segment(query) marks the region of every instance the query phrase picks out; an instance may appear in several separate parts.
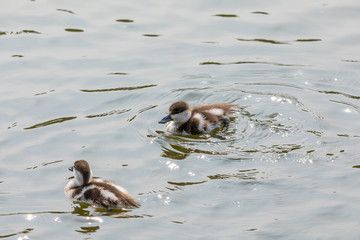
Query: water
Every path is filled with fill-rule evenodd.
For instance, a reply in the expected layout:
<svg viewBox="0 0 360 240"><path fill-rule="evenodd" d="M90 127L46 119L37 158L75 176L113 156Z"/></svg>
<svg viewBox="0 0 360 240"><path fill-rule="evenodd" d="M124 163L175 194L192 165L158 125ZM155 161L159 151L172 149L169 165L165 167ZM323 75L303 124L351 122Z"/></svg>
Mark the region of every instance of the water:
<svg viewBox="0 0 360 240"><path fill-rule="evenodd" d="M340 1L325 0L321 1L126 1L16 1L5 2L0 11L1 88L0 187L0 237L7 239L109 239L113 238L138 239L359 239L359 157L360 42L358 31L360 4L356 0ZM62 191L71 174L67 169L76 159L86 159L93 168L94 175L122 184L142 205L138 210L105 212L68 200ZM170 103L184 99L192 105L219 102L231 102L239 105L231 117L229 127L201 136L175 136L165 132L165 126L157 123L165 114Z"/></svg>

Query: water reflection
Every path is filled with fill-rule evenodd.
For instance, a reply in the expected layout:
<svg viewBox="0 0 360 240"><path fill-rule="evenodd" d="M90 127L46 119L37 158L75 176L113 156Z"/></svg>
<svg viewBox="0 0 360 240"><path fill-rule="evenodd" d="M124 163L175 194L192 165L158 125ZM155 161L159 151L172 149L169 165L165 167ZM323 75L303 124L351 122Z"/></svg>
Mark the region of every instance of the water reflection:
<svg viewBox="0 0 360 240"><path fill-rule="evenodd" d="M51 90L47 92L42 92L34 94L34 96L39 96L47 94L55 91L56 90Z"/></svg>
<svg viewBox="0 0 360 240"><path fill-rule="evenodd" d="M227 179L232 178L236 178L244 180L257 180L256 175L260 172L256 169L247 169L243 170L238 170L237 173L231 174L218 174L206 176L212 180Z"/></svg>
<svg viewBox="0 0 360 240"><path fill-rule="evenodd" d="M294 41L298 42L315 42L322 41L322 39L298 39Z"/></svg>
<svg viewBox="0 0 360 240"><path fill-rule="evenodd" d="M57 9L57 11L66 12L66 13L75 14L73 11L65 9Z"/></svg>
<svg viewBox="0 0 360 240"><path fill-rule="evenodd" d="M84 32L84 30L82 29L68 28L67 29L63 29L68 32L73 32L77 33L80 32Z"/></svg>
<svg viewBox="0 0 360 240"><path fill-rule="evenodd" d="M183 224L187 222L188 221L177 221L173 220L175 221L171 221L172 223L179 224Z"/></svg>
<svg viewBox="0 0 360 240"><path fill-rule="evenodd" d="M26 130L34 129L44 127L55 124L61 123L72 120L77 118L77 116L72 116L70 117L63 117L50 120L40 123L33 125L29 127L23 128ZM105 117L113 115L117 115L125 113L131 111L131 109L123 109L119 110L111 110L111 111L98 114L88 115L84 117L86 118L96 118ZM149 107L148 107L139 111L138 113L141 113L145 111L153 108L157 106L151 106ZM11 128L10 126L9 129Z"/></svg>
<svg viewBox="0 0 360 240"><path fill-rule="evenodd" d="M17 235L26 234L27 234L34 230L33 228L26 228L25 230L14 233L12 233L4 235L0 235L0 238L7 238L12 237ZM17 238L20 239L28 239L26 235L22 237Z"/></svg>
<svg viewBox="0 0 360 240"><path fill-rule="evenodd" d="M290 67L290 66L303 67L307 65L295 64L280 63L276 62L258 61L245 61L231 62L225 63L212 61L208 61L206 62L202 62L198 64L201 65L230 65L247 64L263 64L268 65L283 66Z"/></svg>
<svg viewBox="0 0 360 240"><path fill-rule="evenodd" d="M87 227L81 227L80 226L81 230L75 230L76 232L85 233L83 234L88 234L93 233L100 229L100 226L91 226Z"/></svg>
<svg viewBox="0 0 360 240"><path fill-rule="evenodd" d="M168 205L171 203L171 200L169 196L165 196L165 195L158 194L157 197L158 197L160 201L162 201L163 204Z"/></svg>
<svg viewBox="0 0 360 240"><path fill-rule="evenodd" d="M255 11L250 13L255 14L269 15L269 13L268 12L260 11Z"/></svg>
<svg viewBox="0 0 360 240"><path fill-rule="evenodd" d="M0 31L0 36L3 35L12 35L27 34L41 34L40 32L33 30L23 30L21 31Z"/></svg>
<svg viewBox="0 0 360 240"><path fill-rule="evenodd" d="M178 92L191 91L189 90L196 91L200 91L212 89L212 87L187 87L185 88L177 88L170 91L174 92Z"/></svg>
<svg viewBox="0 0 360 240"><path fill-rule="evenodd" d="M62 160L56 160L54 161L53 161L41 163L41 165L37 165L32 167L25 168L25 170L32 170L37 168L41 166L44 166L42 167L49 165L59 163L64 161Z"/></svg>
<svg viewBox="0 0 360 240"><path fill-rule="evenodd" d="M341 95L345 97L353 99L358 99L356 100L360 99L360 96L356 95L352 95L347 93L336 91L328 91L324 90L326 91L317 91L320 93L335 95Z"/></svg>
<svg viewBox="0 0 360 240"><path fill-rule="evenodd" d="M75 116L71 116L73 117L63 117L50 120L48 120L48 121L37 124L34 125L26 128L23 128L26 130L38 128L47 126L55 124L60 123L67 121L68 121L78 118Z"/></svg>
<svg viewBox="0 0 360 240"><path fill-rule="evenodd" d="M251 39L237 38L237 40L245 42L258 42L262 43L279 44L290 44L292 42L318 42L323 40L321 39L298 39L291 41L281 41L269 39L265 39L259 38Z"/></svg>
<svg viewBox="0 0 360 240"><path fill-rule="evenodd" d="M65 214L70 212L56 211L42 211L40 212L21 212L5 213L0 213L0 216L5 216L22 215L26 215L25 219L28 215L35 216L41 214L55 214L53 215L61 214Z"/></svg>
<svg viewBox="0 0 360 240"><path fill-rule="evenodd" d="M103 223L103 219L99 216L93 216L94 214L92 210L87 210L85 209L91 206L89 204L78 202L79 206L75 206L74 209L74 211L72 213L77 215L85 217L85 218L81 220L86 223L87 226L85 227L81 227L80 226L81 230L74 230L81 233L87 234L95 232L100 229L99 223ZM91 225L95 225L96 226L91 226Z"/></svg>
<svg viewBox="0 0 360 240"><path fill-rule="evenodd" d="M111 73L108 73L108 75L129 75L129 73L119 72L115 72Z"/></svg>
<svg viewBox="0 0 360 240"><path fill-rule="evenodd" d="M87 89L83 89L79 91L90 93L97 92L104 92L121 91L128 91L141 89L153 87L158 86L155 84L151 84L149 85L144 85L132 87L120 87L116 88L100 89L91 89L93 90Z"/></svg>
<svg viewBox="0 0 360 240"><path fill-rule="evenodd" d="M84 116L87 118L96 118L110 116L115 114L116 115L125 113L131 111L131 109L124 109L120 110L114 110L107 112L99 114L90 115Z"/></svg>
<svg viewBox="0 0 360 240"><path fill-rule="evenodd" d="M159 37L162 35L156 34L143 34L143 36L148 37Z"/></svg>
<svg viewBox="0 0 360 240"><path fill-rule="evenodd" d="M199 149L200 146L201 148L201 144L200 144L196 147L192 147L184 146L180 145L183 144L179 142L178 145L174 144L170 144L170 146L174 149L172 149L162 146L163 150L163 154L161 156L166 157L164 158L169 158L177 160L183 160L187 158L191 153L195 153L209 155L227 155L230 153L226 151L220 152L222 151L211 150ZM206 143L205 147L209 147ZM191 145L191 142L189 142L189 145Z"/></svg>
<svg viewBox="0 0 360 240"><path fill-rule="evenodd" d="M128 19L117 19L116 22L129 23L130 23L134 22L134 20Z"/></svg>
<svg viewBox="0 0 360 240"><path fill-rule="evenodd" d="M360 61L360 60L352 60L346 59L348 60L342 60L340 61L351 63L359 63Z"/></svg>
<svg viewBox="0 0 360 240"><path fill-rule="evenodd" d="M176 164L176 163L169 161L167 161L166 164L171 171L179 169L179 165Z"/></svg>
<svg viewBox="0 0 360 240"><path fill-rule="evenodd" d="M131 117L126 121L130 122L134 120L138 115L152 109L157 107L157 105L150 105L148 106L143 108L137 111L137 113L133 116Z"/></svg>
<svg viewBox="0 0 360 240"><path fill-rule="evenodd" d="M205 41L202 43L211 44L219 44L219 42L211 41Z"/></svg>
<svg viewBox="0 0 360 240"><path fill-rule="evenodd" d="M241 41L252 42L260 42L264 43L277 44L289 44L288 42L280 41L273 40L267 39L246 39L238 38L237 40Z"/></svg>
<svg viewBox="0 0 360 240"><path fill-rule="evenodd" d="M81 202L74 202L75 204L72 213L78 216L85 217L84 221L88 223L88 224L95 223L100 223L104 222L103 217L122 218L142 218L145 216L139 215L135 215L129 214L133 211L132 210L124 209L121 208L108 210L108 209L100 207L94 207L87 203Z"/></svg>
<svg viewBox="0 0 360 240"><path fill-rule="evenodd" d="M16 240L29 240L30 239L26 234L25 236L20 237Z"/></svg>
<svg viewBox="0 0 360 240"><path fill-rule="evenodd" d="M216 130L209 134L197 135L193 136L173 135L161 132L160 131L161 135L148 135L148 137L154 138L151 142L158 142L162 145L161 147L163 152L161 156L171 159L178 160L183 160L187 158L190 154L211 155L229 155L229 150L226 145L233 143L236 139L228 135L236 132L231 130L226 130L225 132L221 132L222 130Z"/></svg>
<svg viewBox="0 0 360 240"><path fill-rule="evenodd" d="M33 221L36 217L37 219L37 216L33 214L27 214L25 217L26 220L29 221Z"/></svg>
<svg viewBox="0 0 360 240"><path fill-rule="evenodd" d="M239 17L235 14L214 14L216 15L212 15L214 16L228 18L235 18Z"/></svg>
<svg viewBox="0 0 360 240"><path fill-rule="evenodd" d="M205 179L204 181L192 182L178 182L168 181L169 184L179 186L195 185L200 184L207 182Z"/></svg>
<svg viewBox="0 0 360 240"><path fill-rule="evenodd" d="M165 158L170 158L176 160L182 160L186 159L189 155L188 153L179 152L172 149L168 148L164 146L162 146L162 150L163 152L161 156Z"/></svg>

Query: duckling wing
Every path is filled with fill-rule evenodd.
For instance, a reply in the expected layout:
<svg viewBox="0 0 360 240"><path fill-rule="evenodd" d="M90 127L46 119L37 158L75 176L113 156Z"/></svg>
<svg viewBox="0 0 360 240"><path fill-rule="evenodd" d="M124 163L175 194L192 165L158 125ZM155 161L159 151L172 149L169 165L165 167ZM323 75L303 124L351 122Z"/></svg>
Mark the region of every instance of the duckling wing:
<svg viewBox="0 0 360 240"><path fill-rule="evenodd" d="M198 106L194 107L192 110L194 112L204 113L207 112L214 115L219 116L220 116L223 118L227 116L235 105L236 104L226 103L215 103L217 104L213 104Z"/></svg>

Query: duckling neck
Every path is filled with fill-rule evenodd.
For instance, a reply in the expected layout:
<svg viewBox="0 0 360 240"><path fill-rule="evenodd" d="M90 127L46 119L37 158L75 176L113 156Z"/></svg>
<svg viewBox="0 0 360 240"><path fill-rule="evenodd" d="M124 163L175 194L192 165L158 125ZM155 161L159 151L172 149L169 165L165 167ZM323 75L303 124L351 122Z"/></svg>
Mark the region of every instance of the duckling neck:
<svg viewBox="0 0 360 240"><path fill-rule="evenodd" d="M87 173L85 177L84 176L84 175L77 171L75 171L74 178L75 176L74 183L74 187L77 187L82 186L87 184L91 181L92 177L92 172L90 171Z"/></svg>
<svg viewBox="0 0 360 240"><path fill-rule="evenodd" d="M177 133L179 130L180 129L184 128L182 126L186 124L187 123L179 122L171 121L166 127L167 131L171 132L172 133Z"/></svg>

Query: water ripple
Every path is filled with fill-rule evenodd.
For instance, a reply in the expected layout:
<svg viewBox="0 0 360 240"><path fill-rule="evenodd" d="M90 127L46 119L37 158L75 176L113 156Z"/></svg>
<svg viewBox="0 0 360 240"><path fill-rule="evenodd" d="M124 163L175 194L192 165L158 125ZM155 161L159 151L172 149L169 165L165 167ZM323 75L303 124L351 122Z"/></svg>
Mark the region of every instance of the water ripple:
<svg viewBox="0 0 360 240"><path fill-rule="evenodd" d="M0 31L0 36L3 35L12 35L27 34L41 34L40 32L33 30L23 30L21 31Z"/></svg>
<svg viewBox="0 0 360 240"><path fill-rule="evenodd" d="M70 32L76 32L74 33L84 32L84 30L82 29L71 28L68 28L64 29L65 31Z"/></svg>
<svg viewBox="0 0 360 240"><path fill-rule="evenodd" d="M300 39L294 40L297 42L315 42L322 41L322 39L312 38L308 39Z"/></svg>
<svg viewBox="0 0 360 240"><path fill-rule="evenodd" d="M81 227L80 226L81 230L74 230L77 232L87 234L93 233L100 229L100 227L98 226L91 226L89 227Z"/></svg>
<svg viewBox="0 0 360 240"><path fill-rule="evenodd" d="M315 39L317 38L309 39L298 39L291 41L281 41L269 39L265 39L259 38L251 39L237 38L237 40L245 42L259 42L263 43L278 44L291 44L291 42L318 42L323 40L321 39Z"/></svg>
<svg viewBox="0 0 360 240"><path fill-rule="evenodd" d="M29 228L25 229L25 230L14 233L4 235L0 235L0 238L7 238L22 234L27 234L34 230L34 228Z"/></svg>
<svg viewBox="0 0 360 240"><path fill-rule="evenodd" d="M162 35L158 34L143 34L143 36L147 37L156 38L154 37L159 37Z"/></svg>
<svg viewBox="0 0 360 240"><path fill-rule="evenodd" d="M26 130L38 128L47 126L60 123L67 121L68 121L78 118L75 116L71 116L73 117L63 117L50 120L45 122L39 123L29 127L23 128Z"/></svg>
<svg viewBox="0 0 360 240"><path fill-rule="evenodd" d="M268 12L260 11L255 11L250 13L255 14L269 15L269 13Z"/></svg>
<svg viewBox="0 0 360 240"><path fill-rule="evenodd" d="M134 22L134 20L128 19L117 19L116 22L129 23L130 23Z"/></svg>
<svg viewBox="0 0 360 240"><path fill-rule="evenodd" d="M294 67L292 66L300 67L304 67L308 65L297 64L293 64L279 63L275 62L259 61L241 61L225 63L212 61L208 61L206 62L202 62L198 64L201 65L230 65L247 64L264 64L268 65L283 66L289 66Z"/></svg>
<svg viewBox="0 0 360 240"><path fill-rule="evenodd" d="M233 174L218 174L206 176L212 180L227 179L232 178L236 178L244 180L257 180L256 175L260 172L256 169L248 169L244 170L238 170L238 172Z"/></svg>
<svg viewBox="0 0 360 240"><path fill-rule="evenodd" d="M40 166L44 166L42 167L47 166L53 164L59 163L64 161L62 160L56 160L54 161L41 163L41 165L37 165L33 167L29 167L24 169L27 170L32 170L38 168Z"/></svg>
<svg viewBox="0 0 360 240"><path fill-rule="evenodd" d="M274 40L266 39L245 39L239 38L236 40L243 41L250 42L248 41L255 42L261 42L265 43L278 44L289 44L289 42L278 41Z"/></svg>
<svg viewBox="0 0 360 240"><path fill-rule="evenodd" d="M326 90L324 91L320 91L318 92L327 94L336 95L342 95L348 98L357 99L357 100L360 99L360 96L354 95L349 94L337 91L332 91Z"/></svg>
<svg viewBox="0 0 360 240"><path fill-rule="evenodd" d="M201 184L207 182L205 179L204 181L192 182L178 182L168 181L169 184L174 185L181 186L194 185Z"/></svg>
<svg viewBox="0 0 360 240"><path fill-rule="evenodd" d="M148 215L139 215L129 214L133 211L132 210L119 208L115 209L108 210L108 209L100 207L91 207L91 205L83 202L80 202L74 201L75 205L73 210L71 213L78 216L84 217L86 218L82 218L82 221L86 223L100 223L104 222L102 217L106 217L106 216L114 218L142 218Z"/></svg>
<svg viewBox="0 0 360 240"><path fill-rule="evenodd" d="M110 116L116 114L121 114L131 111L131 109L123 109L121 110L114 110L107 112L99 114L90 115L84 116L87 118L96 118Z"/></svg>
<svg viewBox="0 0 360 240"><path fill-rule="evenodd" d="M235 14L216 14L212 16L227 18L236 18L239 16Z"/></svg>
<svg viewBox="0 0 360 240"><path fill-rule="evenodd" d="M144 85L132 87L121 87L117 88L99 89L91 89L93 90L87 89L81 89L80 91L89 93L98 92L104 92L121 91L129 91L141 89L153 87L154 87L158 86L155 84L151 84L149 85Z"/></svg>
<svg viewBox="0 0 360 240"><path fill-rule="evenodd" d="M57 211L41 211L39 212L18 212L4 213L0 213L0 216L5 216L22 215L29 215L46 214L66 214L71 212Z"/></svg>
<svg viewBox="0 0 360 240"><path fill-rule="evenodd" d="M115 72L111 73L108 73L108 75L129 75L129 73L119 72Z"/></svg>
<svg viewBox="0 0 360 240"><path fill-rule="evenodd" d="M73 11L65 9L57 9L57 11L66 12L66 13L75 14Z"/></svg>

